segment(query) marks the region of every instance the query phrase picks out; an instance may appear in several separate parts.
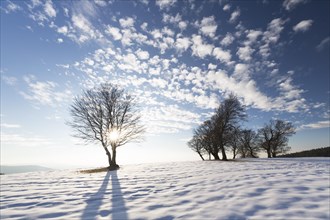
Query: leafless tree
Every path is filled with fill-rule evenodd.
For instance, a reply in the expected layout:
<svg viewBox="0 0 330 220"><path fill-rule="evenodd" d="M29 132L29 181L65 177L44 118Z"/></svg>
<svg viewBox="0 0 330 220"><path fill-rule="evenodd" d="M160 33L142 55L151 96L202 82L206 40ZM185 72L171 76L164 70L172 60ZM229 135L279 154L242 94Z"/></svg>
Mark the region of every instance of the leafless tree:
<svg viewBox="0 0 330 220"><path fill-rule="evenodd" d="M295 134L295 129L292 123L283 121L281 120L271 120L271 121L258 131L259 141L259 146L264 149L267 153L268 158L275 157L280 153L284 153L291 149L290 148L287 144L288 144L288 137L293 136L291 135Z"/></svg>
<svg viewBox="0 0 330 220"><path fill-rule="evenodd" d="M245 108L234 94L230 94L228 98L223 101L218 108L212 120L214 120L215 126L216 135L218 139L219 145L222 155L222 160L227 160L226 151L225 146L228 145L229 141L231 138L233 131L243 119L244 121L246 117Z"/></svg>
<svg viewBox="0 0 330 220"><path fill-rule="evenodd" d="M207 120L195 130L195 135L198 135L201 139L203 147L205 150L209 155L209 160L211 155L213 156L215 160L220 160L219 155L219 147L218 140L216 136L214 120Z"/></svg>
<svg viewBox="0 0 330 220"><path fill-rule="evenodd" d="M228 145L230 148L232 152L233 158L234 160L236 157L240 152L240 140L239 142L240 138L241 132L240 128L236 127L238 128L234 128L232 132L230 137L231 137L228 143Z"/></svg>
<svg viewBox="0 0 330 220"><path fill-rule="evenodd" d="M293 136L291 135L295 134L295 129L292 123L291 122L287 122L280 120L276 120L275 127L274 126L275 134L275 140L273 145L272 146L272 157L276 157L277 155L281 153L285 153L290 150L290 147L288 145L288 137Z"/></svg>
<svg viewBox="0 0 330 220"><path fill-rule="evenodd" d="M197 135L194 135L192 139L187 143L190 148L200 156L200 157L203 161L205 160L203 156L203 154L205 150L203 145L203 141L201 136Z"/></svg>
<svg viewBox="0 0 330 220"><path fill-rule="evenodd" d="M137 103L135 98L116 86L111 84L101 84L100 86L84 91L82 95L75 97L70 109L72 120L67 123L74 129L74 136L84 140L86 143L95 142L101 143L108 157L109 169L115 169L119 168L116 162L116 152L117 148L129 142L142 140L142 135L146 129L141 124L141 115L137 107ZM112 152L108 151L110 146Z"/></svg>
<svg viewBox="0 0 330 220"><path fill-rule="evenodd" d="M240 122L245 119L245 108L240 102L237 97L232 94L220 104L215 113L210 120L207 120L202 124L195 130L194 135L200 140L202 148L207 152L214 157L215 160L220 160L219 153L221 152L222 156L222 160L228 160L225 147L232 146L233 142L237 140L237 137L234 137L236 128L238 128ZM235 147L234 155L238 154Z"/></svg>
<svg viewBox="0 0 330 220"><path fill-rule="evenodd" d="M257 144L256 139L257 141L257 133L252 130L248 129L245 129L240 132L240 139L239 137L240 145L239 150L242 157L251 157L256 158L258 157L259 147Z"/></svg>

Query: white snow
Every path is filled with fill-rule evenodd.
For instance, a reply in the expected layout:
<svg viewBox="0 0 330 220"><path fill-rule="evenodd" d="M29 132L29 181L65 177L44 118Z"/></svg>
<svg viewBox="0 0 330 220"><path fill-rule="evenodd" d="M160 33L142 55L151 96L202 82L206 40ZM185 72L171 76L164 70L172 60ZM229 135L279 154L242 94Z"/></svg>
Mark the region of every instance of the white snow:
<svg viewBox="0 0 330 220"><path fill-rule="evenodd" d="M51 218L62 219L188 219L330 219L330 158L315 158L291 159L249 159L236 162L228 162L206 161L129 165L124 166L119 170L106 173L84 174L72 170L36 172L1 176L1 219L47 219Z"/></svg>

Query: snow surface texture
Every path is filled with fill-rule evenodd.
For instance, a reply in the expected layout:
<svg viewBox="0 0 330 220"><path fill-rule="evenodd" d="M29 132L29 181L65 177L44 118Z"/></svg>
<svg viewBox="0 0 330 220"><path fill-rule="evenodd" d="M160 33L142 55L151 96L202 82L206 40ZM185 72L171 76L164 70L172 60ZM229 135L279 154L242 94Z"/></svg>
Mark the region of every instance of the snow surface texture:
<svg viewBox="0 0 330 220"><path fill-rule="evenodd" d="M307 159L264 159L246 160L239 162L227 162L205 161L132 165L123 166L120 170L106 173L84 174L73 171L53 171L6 175L1 177L1 219L43 219L47 218L66 219L172 219L178 218L183 219L330 219L330 197L329 186L330 160L325 158L321 159L309 158Z"/></svg>

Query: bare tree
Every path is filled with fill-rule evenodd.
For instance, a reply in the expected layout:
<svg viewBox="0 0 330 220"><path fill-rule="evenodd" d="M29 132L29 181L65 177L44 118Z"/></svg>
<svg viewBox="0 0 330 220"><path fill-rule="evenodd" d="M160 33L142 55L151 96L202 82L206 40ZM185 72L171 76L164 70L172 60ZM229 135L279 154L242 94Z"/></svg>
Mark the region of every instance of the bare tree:
<svg viewBox="0 0 330 220"><path fill-rule="evenodd" d="M264 149L267 153L267 157L270 158L271 158L271 154L272 144L274 140L274 132L271 124L266 124L264 127L258 130L258 134L259 144L260 148Z"/></svg>
<svg viewBox="0 0 330 220"><path fill-rule="evenodd" d="M220 151L218 139L216 135L214 120L211 119L206 121L201 125L199 127L195 132L195 134L199 135L201 138L203 147L209 154L213 156L215 160L220 160L219 155L219 149Z"/></svg>
<svg viewBox="0 0 330 220"><path fill-rule="evenodd" d="M144 126L140 124L141 122L141 116L138 110L135 98L116 86L111 84L101 84L100 86L93 89L85 90L81 96L75 97L71 106L70 107L70 112L73 120L67 123L74 129L74 136L84 140L86 143L95 142L101 143L108 157L109 166L109 170L118 169L119 167L116 162L116 151L118 147L133 141L140 141L145 130ZM111 146L112 154L109 150L110 145Z"/></svg>
<svg viewBox="0 0 330 220"><path fill-rule="evenodd" d="M230 141L229 139L228 146L229 146L231 150L233 155L233 159L235 159L238 154L240 153L240 137L241 133L240 128L234 128L232 133L231 136Z"/></svg>
<svg viewBox="0 0 330 220"><path fill-rule="evenodd" d="M236 96L232 94L227 98L223 101L218 108L213 118L215 125L215 129L219 144L220 149L222 154L222 160L227 160L226 152L225 146L228 145L229 141L231 138L233 130L237 127L240 122L246 118L245 109Z"/></svg>
<svg viewBox="0 0 330 220"><path fill-rule="evenodd" d="M276 157L277 155L281 153L285 153L290 150L290 147L288 145L288 137L293 136L291 135L295 134L295 129L292 123L283 121L281 120L276 120L275 127L274 126L275 134L275 140L273 145L272 146L272 157Z"/></svg>
<svg viewBox="0 0 330 220"><path fill-rule="evenodd" d="M203 161L205 160L203 156L203 152L205 151L203 144L203 142L202 137L198 135L194 135L192 139L187 143L190 148L200 156L200 157Z"/></svg>
<svg viewBox="0 0 330 220"><path fill-rule="evenodd" d="M258 156L259 148L256 142L257 138L257 133L252 130L248 129L245 129L240 132L240 152L242 157L250 157L257 158Z"/></svg>
<svg viewBox="0 0 330 220"><path fill-rule="evenodd" d="M202 124L195 130L194 135L200 139L202 148L208 153L213 156L215 160L220 160L219 153L221 152L222 156L222 160L228 160L227 158L225 146L229 147L229 146L233 147L234 142L238 139L235 135L236 129L241 121L245 119L245 109L236 96L230 94L219 106L215 113L211 118L211 119L206 121ZM234 147L234 157L237 155L236 144Z"/></svg>
<svg viewBox="0 0 330 220"><path fill-rule="evenodd" d="M291 147L287 146L288 142L288 137L293 135L295 132L294 126L290 122L286 122L281 120L271 120L271 121L258 131L259 141L259 143L260 147L264 149L267 153L268 158L275 157L280 153L284 153L288 151Z"/></svg>

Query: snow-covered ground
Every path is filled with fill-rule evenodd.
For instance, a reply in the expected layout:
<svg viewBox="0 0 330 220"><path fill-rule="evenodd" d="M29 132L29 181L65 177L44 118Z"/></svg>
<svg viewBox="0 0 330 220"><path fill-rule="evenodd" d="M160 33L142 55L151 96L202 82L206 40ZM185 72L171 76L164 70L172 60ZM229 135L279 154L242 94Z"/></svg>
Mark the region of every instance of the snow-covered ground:
<svg viewBox="0 0 330 220"><path fill-rule="evenodd" d="M180 218L185 219L324 219L330 219L330 160L326 158L306 158L302 159L253 159L237 162L227 162L205 161L132 165L123 166L120 170L106 173L84 174L72 170L66 171L52 171L17 174L1 176L1 219L41 219L45 218L68 219L172 219Z"/></svg>

